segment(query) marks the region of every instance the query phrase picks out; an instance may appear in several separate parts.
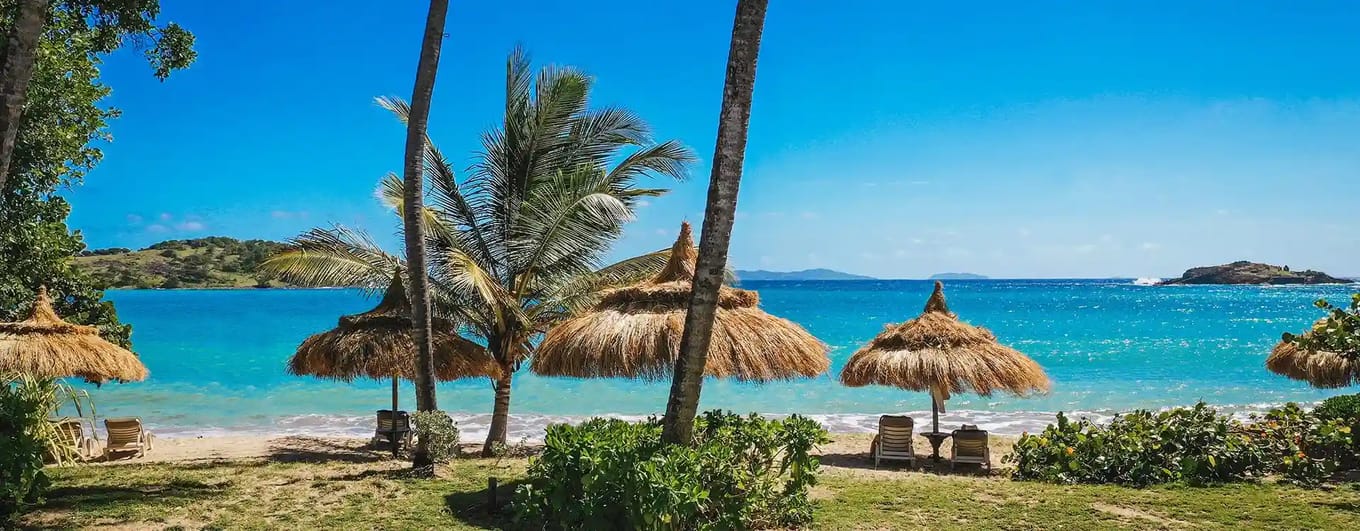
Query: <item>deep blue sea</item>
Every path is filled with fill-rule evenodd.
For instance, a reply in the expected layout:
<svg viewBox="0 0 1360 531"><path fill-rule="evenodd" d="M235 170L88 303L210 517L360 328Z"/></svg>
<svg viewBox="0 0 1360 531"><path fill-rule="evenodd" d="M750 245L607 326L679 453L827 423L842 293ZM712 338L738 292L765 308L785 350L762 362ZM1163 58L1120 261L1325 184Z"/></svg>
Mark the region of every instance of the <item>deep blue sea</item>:
<svg viewBox="0 0 1360 531"><path fill-rule="evenodd" d="M1249 287L1245 286L1146 287L1127 280L947 281L946 292L951 307L964 321L988 327L1003 342L1033 357L1054 380L1051 394L1034 398L955 396L941 423L970 419L1003 434L1039 428L1058 410L1103 417L1117 411L1185 405L1202 400L1240 414L1288 401L1309 403L1357 389L1318 390L1267 372L1262 363L1283 331L1301 331L1320 315L1311 302L1323 296L1341 302L1356 286ZM116 291L107 292L123 320L134 325L133 344L152 374L147 381L91 388L100 415L139 415L162 436L212 435L226 432L341 434L372 433L372 412L390 404L390 382L369 381L347 384L286 375L284 362L306 336L333 327L340 315L364 311L377 302L354 290L222 290ZM927 281L746 282L743 287L759 291L765 311L796 321L831 346L832 372L815 379L760 385L711 380L705 384L702 407L775 414L812 414L835 432L868 429L878 414L902 412L929 415L928 396L889 388L845 388L834 377L853 351L888 325L918 315L932 286ZM663 412L669 382L543 378L529 373L527 367L514 377L512 437L537 437L545 423L597 415L644 416ZM439 406L452 412L469 438L484 429L493 399L490 382L481 378L440 385ZM408 405L414 396L408 385L402 393Z"/></svg>

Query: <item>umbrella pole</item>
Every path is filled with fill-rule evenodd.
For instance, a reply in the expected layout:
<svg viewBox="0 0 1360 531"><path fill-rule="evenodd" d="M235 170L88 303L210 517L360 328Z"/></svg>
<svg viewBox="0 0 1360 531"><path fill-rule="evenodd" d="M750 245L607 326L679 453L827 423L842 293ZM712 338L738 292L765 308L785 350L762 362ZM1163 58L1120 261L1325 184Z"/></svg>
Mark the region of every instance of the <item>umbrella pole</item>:
<svg viewBox="0 0 1360 531"><path fill-rule="evenodd" d="M397 442L398 436L396 430L396 419L398 415L399 399L399 387L398 378L394 376L392 379L392 409L391 414L392 421L391 430L388 435L390 444L394 458L398 456L398 449Z"/></svg>
<svg viewBox="0 0 1360 531"><path fill-rule="evenodd" d="M939 401L932 396L932 414L933 432L938 433L939 431L939 412L938 407Z"/></svg>

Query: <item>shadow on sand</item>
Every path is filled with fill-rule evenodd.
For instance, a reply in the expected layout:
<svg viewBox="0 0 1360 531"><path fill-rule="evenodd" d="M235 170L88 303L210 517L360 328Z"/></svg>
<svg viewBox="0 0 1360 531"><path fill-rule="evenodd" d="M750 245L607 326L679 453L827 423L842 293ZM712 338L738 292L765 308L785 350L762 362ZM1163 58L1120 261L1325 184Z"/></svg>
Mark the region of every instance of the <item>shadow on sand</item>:
<svg viewBox="0 0 1360 531"><path fill-rule="evenodd" d="M986 468L973 464L959 464L951 470L949 459L943 459L937 463L932 462L928 454L918 454L914 465L909 465L903 461L883 461L879 466L875 467L873 457L866 453L826 453L819 456L820 462L824 467L832 467L848 469L873 470L889 472L893 471L931 473L942 475L979 476L983 477L1002 474L995 467L989 472Z"/></svg>
<svg viewBox="0 0 1360 531"><path fill-rule="evenodd" d="M292 436L282 438L274 442L267 457L267 461L284 463L305 462L310 463L327 462L370 463L394 459L390 451L366 446L350 441L301 436Z"/></svg>

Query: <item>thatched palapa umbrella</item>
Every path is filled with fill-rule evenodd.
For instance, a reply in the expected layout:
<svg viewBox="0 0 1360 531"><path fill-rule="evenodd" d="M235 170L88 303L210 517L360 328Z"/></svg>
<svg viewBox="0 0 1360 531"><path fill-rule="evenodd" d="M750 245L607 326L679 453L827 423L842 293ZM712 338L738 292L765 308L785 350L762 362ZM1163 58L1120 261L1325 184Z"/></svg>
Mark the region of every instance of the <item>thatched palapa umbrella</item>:
<svg viewBox="0 0 1360 531"><path fill-rule="evenodd" d="M414 380L416 375L416 347L413 335L410 306L399 271L393 278L380 303L368 312L340 317L337 328L308 337L288 362L288 372L297 375L307 375L349 382L356 378L392 379L392 409L394 416L398 408L398 379ZM458 335L451 323L436 318L434 325L434 376L443 382L469 377L485 376L495 378L500 374L499 368L485 348Z"/></svg>
<svg viewBox="0 0 1360 531"><path fill-rule="evenodd" d="M18 372L42 378L80 377L89 382L99 384L112 380L123 382L144 380L148 375L148 371L136 354L102 339L96 327L69 323L61 319L54 310L47 290L45 286L39 288L30 316L23 321L0 323L0 372Z"/></svg>
<svg viewBox="0 0 1360 531"><path fill-rule="evenodd" d="M697 256L689 224L684 223L665 268L651 280L606 292L592 310L574 317L547 331L532 360L532 370L541 375L582 377L671 378L677 360ZM796 324L760 310L758 293L726 286L720 288L719 303L704 375L757 382L815 376L828 370L827 347Z"/></svg>
<svg viewBox="0 0 1360 531"><path fill-rule="evenodd" d="M1051 383L1042 368L1030 358L1015 350L1000 344L990 331L961 322L947 307L941 282L937 282L921 316L901 324L889 325L868 344L855 352L842 371L841 380L846 386L886 385L914 391L929 391L932 395L933 433L939 434L938 414L952 393L973 392L985 397L998 390L1022 396L1031 392L1047 392Z"/></svg>
<svg viewBox="0 0 1360 531"><path fill-rule="evenodd" d="M1337 388L1360 384L1360 353L1345 354L1336 352L1305 349L1290 341L1281 340L1273 349L1266 361L1266 365L1269 370L1292 379L1307 381L1314 387L1323 388ZM1314 329L1325 325L1326 318L1315 321ZM1314 333L1311 329L1302 336L1308 336Z"/></svg>

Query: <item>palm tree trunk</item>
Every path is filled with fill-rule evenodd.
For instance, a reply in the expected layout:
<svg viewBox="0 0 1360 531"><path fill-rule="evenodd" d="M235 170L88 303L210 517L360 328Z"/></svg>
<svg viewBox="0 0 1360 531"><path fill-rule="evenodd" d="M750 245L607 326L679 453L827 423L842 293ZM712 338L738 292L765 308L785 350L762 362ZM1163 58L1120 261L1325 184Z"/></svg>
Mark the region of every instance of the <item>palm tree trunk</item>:
<svg viewBox="0 0 1360 531"><path fill-rule="evenodd" d="M29 83L32 76L37 46L47 19L49 0L19 0L14 20L14 24L6 36L4 48L0 50L0 192L4 188L17 138Z"/></svg>
<svg viewBox="0 0 1360 531"><path fill-rule="evenodd" d="M432 324L430 314L430 297L426 265L423 219L423 175L422 166L428 120L444 31L448 0L431 0L423 40L409 113L403 175L405 190L403 214L413 324L418 353L416 368L416 399L418 411L432 411L437 409L432 352ZM413 467L420 468L433 464L427 442L422 438L417 441L413 454Z"/></svg>
<svg viewBox="0 0 1360 531"><path fill-rule="evenodd" d="M731 41L716 146L694 280L665 418L663 440L672 444L689 444L700 395L704 369L717 307L719 289L723 281L741 176L756 72L757 59L768 0L738 0Z"/></svg>
<svg viewBox="0 0 1360 531"><path fill-rule="evenodd" d="M492 419L488 431L488 435L482 450L482 457L493 457L497 444L506 445L508 432L508 417L510 406L513 366L501 363L502 375L494 382L495 392Z"/></svg>

